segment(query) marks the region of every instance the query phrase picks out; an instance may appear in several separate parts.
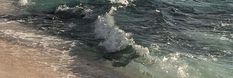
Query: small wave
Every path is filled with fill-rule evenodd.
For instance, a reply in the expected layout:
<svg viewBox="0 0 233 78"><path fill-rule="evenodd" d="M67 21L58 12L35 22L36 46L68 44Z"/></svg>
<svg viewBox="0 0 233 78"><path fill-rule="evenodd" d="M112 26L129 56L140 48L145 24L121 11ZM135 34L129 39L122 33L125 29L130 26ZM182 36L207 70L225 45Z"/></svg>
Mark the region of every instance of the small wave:
<svg viewBox="0 0 233 78"><path fill-rule="evenodd" d="M109 52L115 52L121 50L125 48L129 45L131 45L135 43L133 39L131 38L130 37L130 33L127 33L120 29L116 26L115 26L113 17L111 15L107 14L104 16L99 16L97 21L96 22L95 28L96 38L99 38L104 39L106 40L102 42L98 45L105 47L105 49Z"/></svg>
<svg viewBox="0 0 233 78"><path fill-rule="evenodd" d="M58 17L63 18L80 18L84 17L86 13L84 12L86 12L83 7L77 6L73 7L69 7L66 5L62 5L58 6L58 7L55 11L55 13Z"/></svg>
<svg viewBox="0 0 233 78"><path fill-rule="evenodd" d="M133 34L129 33L128 33L121 29L115 24L114 18L111 14L117 9L114 7L112 7L109 13L105 13L107 14L103 16L99 16L96 22L95 26L95 30L96 38L103 39L104 39L104 41L98 44L103 47L109 52L116 52L124 49L128 46L132 46L132 47L138 55L142 56L146 56L148 57L150 53L149 49L146 47L144 47L135 43L134 39L130 36Z"/></svg>

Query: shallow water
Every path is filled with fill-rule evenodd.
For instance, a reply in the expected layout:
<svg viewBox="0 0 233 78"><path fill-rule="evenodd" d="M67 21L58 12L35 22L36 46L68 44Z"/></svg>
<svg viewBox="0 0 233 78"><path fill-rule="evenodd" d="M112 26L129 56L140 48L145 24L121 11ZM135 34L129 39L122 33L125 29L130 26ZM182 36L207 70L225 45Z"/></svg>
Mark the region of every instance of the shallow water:
<svg viewBox="0 0 233 78"><path fill-rule="evenodd" d="M26 20L22 23L37 25L35 28L57 35L69 38L70 39L77 40L86 45L88 51L93 48L93 53L101 56L111 62L114 67L113 68L133 78L232 78L233 68L232 54L233 50L233 24L232 26L233 1L229 0L135 0L131 1L123 0L112 0L110 1L98 0L94 2L87 0L30 0L23 8L31 12L31 14L18 17L13 17L15 19L21 19ZM38 15L34 12L40 12L44 14ZM96 57L88 57L92 59ZM64 17L70 17L68 18L62 18Z"/></svg>

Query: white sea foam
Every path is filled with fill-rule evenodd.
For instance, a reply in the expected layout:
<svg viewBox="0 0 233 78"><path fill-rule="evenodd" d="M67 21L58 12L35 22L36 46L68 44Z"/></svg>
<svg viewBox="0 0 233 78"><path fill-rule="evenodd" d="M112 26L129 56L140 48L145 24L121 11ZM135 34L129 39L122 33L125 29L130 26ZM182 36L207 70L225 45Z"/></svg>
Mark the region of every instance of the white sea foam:
<svg viewBox="0 0 233 78"><path fill-rule="evenodd" d="M106 16L99 16L97 21L96 22L95 28L96 38L99 38L104 39L106 40L102 42L98 45L105 47L106 50L110 52L115 52L123 49L129 45L130 45L134 44L134 40L130 38L130 33L127 33L120 29L116 26L115 25L113 17L109 14L104 15Z"/></svg>
<svg viewBox="0 0 233 78"><path fill-rule="evenodd" d="M126 5L130 4L129 3L129 1L127 0L110 0L111 3L118 3Z"/></svg>
<svg viewBox="0 0 233 78"><path fill-rule="evenodd" d="M134 44L133 47L140 56L148 56L149 54L150 52L148 48L146 47L142 47L144 46ZM149 58L150 57L148 57L148 58Z"/></svg>
<svg viewBox="0 0 233 78"><path fill-rule="evenodd" d="M144 57L140 57L135 60L137 61L133 61L126 67L125 68L131 71L133 71L135 72L131 75L134 75L136 74L134 73L139 73L135 75L138 75L140 76L142 75L143 77L144 78L190 78L190 75L188 70L188 66L189 66L183 59L181 54L179 53L172 53L168 55L163 57L160 57L152 56L156 58L156 62L153 63L153 64L145 62L145 60L143 60L139 59ZM142 78L142 77L135 77L138 78ZM124 70L123 72L125 72Z"/></svg>
<svg viewBox="0 0 233 78"><path fill-rule="evenodd" d="M58 11L65 11L71 9L71 8L66 5L61 5L56 9L56 13Z"/></svg>
<svg viewBox="0 0 233 78"><path fill-rule="evenodd" d="M22 6L24 6L28 4L29 2L29 0L19 0L19 4Z"/></svg>
<svg viewBox="0 0 233 78"><path fill-rule="evenodd" d="M116 10L117 10L116 8L112 7L109 13L108 13L104 16L99 16L97 22L96 20L95 28L96 38L104 39L105 40L98 45L105 47L104 48L109 52L115 52L124 49L128 46L132 46L136 52L137 53L141 56L146 56L148 57L150 52L148 51L150 50L146 47L144 47L135 43L134 39L130 36L133 34L129 33L128 33L118 27L115 23L114 17L111 14Z"/></svg>

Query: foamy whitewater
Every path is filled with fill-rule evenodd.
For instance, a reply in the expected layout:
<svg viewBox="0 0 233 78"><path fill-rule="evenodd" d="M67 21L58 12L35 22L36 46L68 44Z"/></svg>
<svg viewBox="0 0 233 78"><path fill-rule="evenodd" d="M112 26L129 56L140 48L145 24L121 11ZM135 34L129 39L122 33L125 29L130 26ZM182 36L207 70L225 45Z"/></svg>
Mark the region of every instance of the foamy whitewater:
<svg viewBox="0 0 233 78"><path fill-rule="evenodd" d="M23 6L27 5L29 1L27 0L19 0L19 4L22 6Z"/></svg>
<svg viewBox="0 0 233 78"><path fill-rule="evenodd" d="M102 59L107 59L105 63L111 63L113 69L126 75L130 78L233 78L233 54L233 14L233 0L94 0L96 1L88 0L20 0L19 3L25 9L32 14L22 16L23 23L36 25L36 28L43 31L77 41L85 45L77 47L86 47L85 50L93 52L93 56L101 56ZM41 14L37 16L38 13L42 13Z"/></svg>

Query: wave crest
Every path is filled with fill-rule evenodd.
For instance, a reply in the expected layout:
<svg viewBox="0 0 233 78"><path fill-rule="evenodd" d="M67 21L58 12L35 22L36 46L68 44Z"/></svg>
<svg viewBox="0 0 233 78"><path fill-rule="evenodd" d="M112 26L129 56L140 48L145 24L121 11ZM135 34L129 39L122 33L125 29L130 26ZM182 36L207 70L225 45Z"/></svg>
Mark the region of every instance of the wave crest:
<svg viewBox="0 0 233 78"><path fill-rule="evenodd" d="M128 33L121 29L116 25L115 26L115 21L113 16L111 14L117 9L113 7L112 8L108 14L107 12L105 16L99 16L96 22L95 26L95 30L96 38L103 39L104 39L104 41L98 44L103 47L109 52L116 52L124 49L128 46L132 46L132 47L138 55L143 56L149 56L150 51L149 50L147 47L144 47L135 43L134 39L130 36L133 34L129 33Z"/></svg>
<svg viewBox="0 0 233 78"><path fill-rule="evenodd" d="M106 40L102 42L99 45L104 47L108 52L115 52L121 50L125 48L129 45L131 45L135 43L133 39L131 38L130 37L131 34L129 33L127 33L120 29L115 25L114 20L112 16L108 14L104 15L106 16L99 16L97 21L96 22L95 28L96 38L100 38Z"/></svg>

